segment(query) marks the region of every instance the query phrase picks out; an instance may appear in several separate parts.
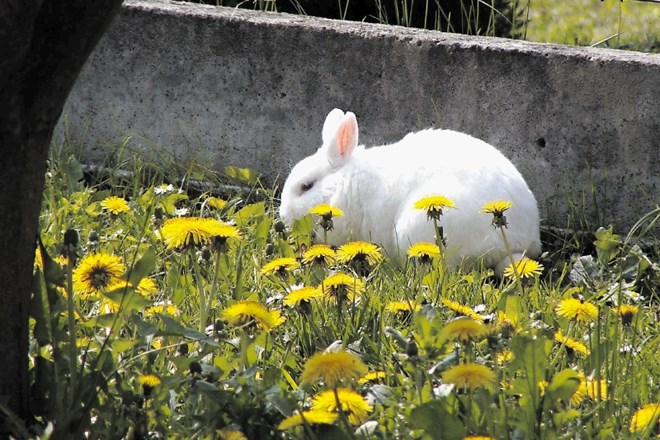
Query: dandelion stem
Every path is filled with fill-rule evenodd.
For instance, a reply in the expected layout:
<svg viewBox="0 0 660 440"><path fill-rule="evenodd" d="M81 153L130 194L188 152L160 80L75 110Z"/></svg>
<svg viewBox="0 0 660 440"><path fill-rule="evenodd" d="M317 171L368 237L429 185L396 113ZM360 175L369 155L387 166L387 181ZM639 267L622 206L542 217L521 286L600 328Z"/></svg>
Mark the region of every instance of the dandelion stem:
<svg viewBox="0 0 660 440"><path fill-rule="evenodd" d="M73 274L73 263L71 258L67 258L67 300L68 316L69 338L69 362L70 376L71 390L75 390L77 386L77 354L75 312L75 307L73 295L73 282L72 278Z"/></svg>
<svg viewBox="0 0 660 440"><path fill-rule="evenodd" d="M521 295L524 296L525 292L520 273L519 274L518 267L515 260L514 262L512 251L506 235L504 231L504 226L499 226L499 227L507 253L513 272L520 290Z"/></svg>

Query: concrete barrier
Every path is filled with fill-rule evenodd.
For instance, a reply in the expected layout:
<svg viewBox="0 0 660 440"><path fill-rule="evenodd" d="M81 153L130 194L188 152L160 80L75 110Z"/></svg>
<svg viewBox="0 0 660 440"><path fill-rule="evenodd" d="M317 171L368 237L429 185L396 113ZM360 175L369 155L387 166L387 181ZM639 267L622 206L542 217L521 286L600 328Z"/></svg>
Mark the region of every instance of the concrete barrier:
<svg viewBox="0 0 660 440"><path fill-rule="evenodd" d="M625 229L660 202L660 56L622 51L539 44L393 27L180 3L127 0L120 15L86 64L64 110L72 138L85 144L85 162L100 162L124 136L131 135L130 147L156 159L167 153L182 162L198 160L218 170L229 164L257 169L270 181L285 177L293 163L319 147L322 121L332 107L354 110L360 123L362 143L374 145L395 141L410 131L432 126L462 130L497 146L516 163L537 196L546 224L562 227L580 226L567 220L576 205L592 226L611 223Z"/></svg>

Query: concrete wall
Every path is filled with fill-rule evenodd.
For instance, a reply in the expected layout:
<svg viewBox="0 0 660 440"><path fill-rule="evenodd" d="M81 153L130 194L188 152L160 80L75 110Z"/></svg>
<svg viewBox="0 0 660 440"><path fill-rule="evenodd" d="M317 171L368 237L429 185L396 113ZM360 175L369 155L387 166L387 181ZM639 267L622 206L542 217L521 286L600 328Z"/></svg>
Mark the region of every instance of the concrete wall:
<svg viewBox="0 0 660 440"><path fill-rule="evenodd" d="M462 130L496 145L515 162L537 195L546 224L565 227L571 207L567 200L580 205L594 225L612 223L626 229L660 200L660 56L620 51L535 44L491 38L479 38L429 31L176 3L127 0L121 14L89 60L65 108L72 137L85 144L85 161L101 161L122 137L132 134L131 147L157 158L166 154L184 162L197 159L219 170L228 165L253 167L272 181L278 176L285 177L293 163L319 147L321 126L327 112L335 106L356 112L360 125L361 142L371 146L394 141L411 131L430 126Z"/></svg>

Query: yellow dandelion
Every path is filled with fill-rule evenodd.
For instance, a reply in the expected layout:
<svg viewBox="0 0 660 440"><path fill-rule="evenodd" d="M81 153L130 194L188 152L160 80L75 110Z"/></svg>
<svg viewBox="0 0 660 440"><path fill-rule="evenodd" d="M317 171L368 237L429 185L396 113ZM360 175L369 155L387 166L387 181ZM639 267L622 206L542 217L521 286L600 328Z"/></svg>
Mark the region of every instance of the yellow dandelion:
<svg viewBox="0 0 660 440"><path fill-rule="evenodd" d="M480 322L467 317L460 317L446 324L442 329L440 334L444 338L450 340L457 340L463 342L480 340L487 336L488 332L488 328Z"/></svg>
<svg viewBox="0 0 660 440"><path fill-rule="evenodd" d="M569 319L574 319L579 322L589 322L595 320L598 316L598 308L593 304L587 301L583 301L573 298L568 298L560 301L556 307L555 311L558 316Z"/></svg>
<svg viewBox="0 0 660 440"><path fill-rule="evenodd" d="M138 377L138 381L143 388L143 393L147 398L151 393L154 388L161 384L161 380L158 376L151 374L143 375Z"/></svg>
<svg viewBox="0 0 660 440"><path fill-rule="evenodd" d="M338 262L344 264L352 262L365 262L372 266L374 266L383 261L383 257L379 247L372 243L361 241L353 241L340 246L336 252L336 258Z"/></svg>
<svg viewBox="0 0 660 440"><path fill-rule="evenodd" d="M483 365L471 363L457 365L447 370L441 375L444 382L452 384L460 388L475 389L481 387L493 391L497 381L496 373L489 368Z"/></svg>
<svg viewBox="0 0 660 440"><path fill-rule="evenodd" d="M504 311L498 310L497 314L497 318L498 324L501 328L509 328L515 330L519 323L519 314L508 314Z"/></svg>
<svg viewBox="0 0 660 440"><path fill-rule="evenodd" d="M320 352L309 358L305 364L301 379L302 383L310 383L320 379L324 382L326 386L334 388L338 384L343 381L352 381L357 380L368 372L367 367L355 356L345 350L341 349L337 351L332 351Z"/></svg>
<svg viewBox="0 0 660 440"><path fill-rule="evenodd" d="M580 379L580 385L576 393L580 393L580 395L589 397L591 399L596 401L601 400L605 400L608 398L608 394L607 381L603 379L599 380L595 380L591 377L586 377L584 373L579 373Z"/></svg>
<svg viewBox="0 0 660 440"><path fill-rule="evenodd" d="M616 312L620 317L623 325L630 326L636 313L638 312L638 306L634 305L621 305L615 309Z"/></svg>
<svg viewBox="0 0 660 440"><path fill-rule="evenodd" d="M177 306L169 302L167 303L154 304L153 306L149 307L144 310L144 315L148 317L157 315L158 314L173 316L179 316L180 312Z"/></svg>
<svg viewBox="0 0 660 440"><path fill-rule="evenodd" d="M180 250L185 248L211 244L224 245L227 239L240 239L241 235L237 227L215 219L209 219L194 217L180 217L166 220L161 229L161 234L164 239L168 249L176 249Z"/></svg>
<svg viewBox="0 0 660 440"><path fill-rule="evenodd" d="M584 395L579 386L573 393L570 398L571 404L575 406L579 405L584 399L585 395ZM540 396L544 396L549 386L549 382L544 380L540 380L537 384L539 391ZM583 378L580 378L581 385L584 381Z"/></svg>
<svg viewBox="0 0 660 440"><path fill-rule="evenodd" d="M247 438L241 431L237 429L224 428L216 431L218 435L221 440L247 440Z"/></svg>
<svg viewBox="0 0 660 440"><path fill-rule="evenodd" d="M277 258L270 262L264 265L261 270L261 275L286 276L287 273L291 272L296 269L300 268L300 264L295 258L289 257L284 257L280 258Z"/></svg>
<svg viewBox="0 0 660 440"><path fill-rule="evenodd" d="M409 314L417 312L421 309L421 305L414 301L389 301L385 307L385 311L396 314L399 313Z"/></svg>
<svg viewBox="0 0 660 440"><path fill-rule="evenodd" d="M589 349L585 345L578 341L569 337L563 335L560 328L554 335L554 340L565 346L569 353L575 352L583 356L587 356L589 353Z"/></svg>
<svg viewBox="0 0 660 440"><path fill-rule="evenodd" d="M365 422L373 408L360 394L353 390L348 388L336 388L338 389L323 391L312 399L312 410L316 410L334 413L339 411L337 404L338 401L343 412L347 415L349 422L355 425L361 424Z"/></svg>
<svg viewBox="0 0 660 440"><path fill-rule="evenodd" d="M660 416L660 403L651 403L645 405L634 413L631 419L629 427L631 432L644 432L648 433L654 431L654 426L657 426Z"/></svg>
<svg viewBox="0 0 660 440"><path fill-rule="evenodd" d="M487 203L482 206L481 213L492 214L493 216L492 224L496 227L507 227L507 220L504 212L511 208L514 204L512 201L499 199L501 200L492 201Z"/></svg>
<svg viewBox="0 0 660 440"><path fill-rule="evenodd" d="M73 272L73 284L74 290L84 297L89 295L98 294L105 291L114 284L121 281L121 277L127 269L119 257L105 253L89 254L82 258L75 270Z"/></svg>
<svg viewBox="0 0 660 440"><path fill-rule="evenodd" d="M463 438L463 440L495 440L494 438L487 436L474 435L472 436L468 436Z"/></svg>
<svg viewBox="0 0 660 440"><path fill-rule="evenodd" d="M328 220L334 217L343 217L344 215L343 211L339 208L328 204L319 204L309 209L308 213L313 215L317 215Z"/></svg>
<svg viewBox="0 0 660 440"><path fill-rule="evenodd" d="M307 410L309 411L297 412L283 420L278 426L278 430L287 430L295 427L304 425L305 423L309 425L324 424L332 424L338 419L338 412L330 412L323 410Z"/></svg>
<svg viewBox="0 0 660 440"><path fill-rule="evenodd" d="M510 350L504 350L502 351L497 353L496 358L496 363L500 365L506 364L507 363L513 360L515 357L514 353Z"/></svg>
<svg viewBox="0 0 660 440"><path fill-rule="evenodd" d="M110 213L114 215L118 215L122 213L129 212L130 208L127 201L120 197L114 196L110 196L101 201L100 205L105 211Z"/></svg>
<svg viewBox="0 0 660 440"><path fill-rule="evenodd" d="M483 317L477 313L471 308L454 301L446 299L441 300L445 306L459 315L466 316L475 320L479 321L483 321Z"/></svg>
<svg viewBox="0 0 660 440"><path fill-rule="evenodd" d="M344 273L335 273L325 278L319 287L325 296L337 300L347 299L351 301L362 294L365 289L365 283L360 279Z"/></svg>
<svg viewBox="0 0 660 440"><path fill-rule="evenodd" d="M430 218L439 219L442 215L442 210L449 208L455 208L454 202L447 198L443 196L439 195L430 195L432 196L425 197L419 200L414 203L414 209L425 210L427 214L427 218L432 219Z"/></svg>
<svg viewBox="0 0 660 440"><path fill-rule="evenodd" d="M288 306L295 307L300 306L305 303L309 303L313 300L321 298L323 295L321 291L316 287L307 286L291 291L283 300L283 304Z"/></svg>
<svg viewBox="0 0 660 440"><path fill-rule="evenodd" d="M157 292L158 288L154 280L148 277L145 277L140 280L138 284L139 285L135 287L135 291L141 295L147 297L151 296ZM129 281L121 279L116 279L112 284L107 287L106 291L111 291L125 288L129 287L133 287Z"/></svg>
<svg viewBox="0 0 660 440"><path fill-rule="evenodd" d="M418 261L423 264L429 264L434 258L438 258L441 254L440 249L436 244L424 242L420 242L410 246L407 252L407 256L412 259L416 259Z"/></svg>
<svg viewBox="0 0 660 440"><path fill-rule="evenodd" d="M525 257L515 262L515 272L514 269L514 264L509 264L505 269L503 273L504 277L511 278L515 279L516 270L521 279L529 278L539 276L542 272L544 268L542 264L534 260Z"/></svg>
<svg viewBox="0 0 660 440"><path fill-rule="evenodd" d="M228 202L226 200L216 197L211 196L206 199L206 204L212 208L220 210L226 206Z"/></svg>
<svg viewBox="0 0 660 440"><path fill-rule="evenodd" d="M269 310L264 306L256 301L244 300L236 303L223 310L220 316L224 320L235 326L255 325L259 328L268 332L283 323L286 319L276 310Z"/></svg>
<svg viewBox="0 0 660 440"><path fill-rule="evenodd" d="M385 378L386 377L386 373L382 371L373 371L375 372L370 372L366 374L358 380L358 383L362 385L371 382L377 381Z"/></svg>
<svg viewBox="0 0 660 440"><path fill-rule="evenodd" d="M318 244L311 246L308 250L303 253L302 260L302 264L326 264L326 265L334 263L336 256L335 251L329 246L325 244Z"/></svg>

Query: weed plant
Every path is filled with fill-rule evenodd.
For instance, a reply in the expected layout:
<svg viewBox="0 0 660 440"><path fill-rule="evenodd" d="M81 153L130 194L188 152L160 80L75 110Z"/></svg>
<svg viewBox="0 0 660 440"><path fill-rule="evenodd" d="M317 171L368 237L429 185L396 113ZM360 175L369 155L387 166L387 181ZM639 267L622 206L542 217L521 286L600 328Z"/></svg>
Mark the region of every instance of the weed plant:
<svg viewBox="0 0 660 440"><path fill-rule="evenodd" d="M371 243L350 243L337 250L312 241L314 228L340 214L329 208L330 219L314 213L288 228L276 219L277 199L250 170L228 169L237 190L213 192L219 176L192 168L173 180L180 170L163 170L135 161L130 174L113 172L100 180L85 182L81 166L72 156L64 155L51 159L47 177L35 267L31 317L30 364L34 423L25 434L51 438L220 438L224 439L305 438L325 439L360 438L424 439L645 438L660 434L660 336L658 310L660 279L658 226L660 208L644 215L625 238L604 227L595 232L594 254L582 255L572 248L550 249L531 271L519 265L501 280L480 267L446 268L442 263L441 243L420 245L398 268ZM516 206L497 204L476 215L500 215ZM493 224L506 234L505 220L494 217ZM188 183L199 180L213 183L203 190Z"/></svg>

